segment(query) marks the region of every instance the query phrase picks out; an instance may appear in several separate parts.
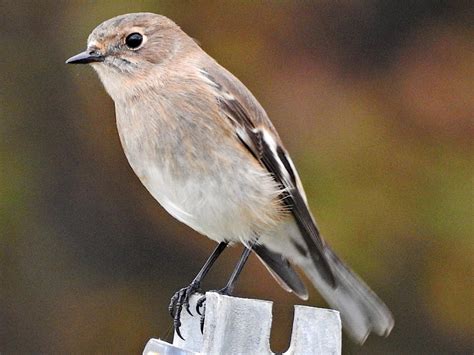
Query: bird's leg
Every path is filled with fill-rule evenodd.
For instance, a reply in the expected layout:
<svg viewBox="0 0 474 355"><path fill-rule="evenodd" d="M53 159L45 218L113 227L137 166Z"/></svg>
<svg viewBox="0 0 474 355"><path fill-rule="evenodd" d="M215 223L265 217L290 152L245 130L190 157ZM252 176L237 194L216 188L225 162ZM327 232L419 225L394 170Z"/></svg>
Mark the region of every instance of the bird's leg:
<svg viewBox="0 0 474 355"><path fill-rule="evenodd" d="M171 299L170 304L168 308L171 316L173 319L174 328L179 337L184 340L180 332L181 323L180 318L183 306L191 316L192 314L189 305L189 297L200 290L200 284L224 249L228 246L228 242L221 242L215 249L191 283L190 285L181 289L175 293Z"/></svg>
<svg viewBox="0 0 474 355"><path fill-rule="evenodd" d="M229 279L225 287L219 290L214 291L222 295L231 295L234 289L237 280L252 250L252 247L255 242L245 247L240 258ZM206 296L204 295L196 302L196 309L197 313L201 316L200 324L201 328L201 332L203 332L205 316L205 306ZM202 308L202 311L199 309Z"/></svg>

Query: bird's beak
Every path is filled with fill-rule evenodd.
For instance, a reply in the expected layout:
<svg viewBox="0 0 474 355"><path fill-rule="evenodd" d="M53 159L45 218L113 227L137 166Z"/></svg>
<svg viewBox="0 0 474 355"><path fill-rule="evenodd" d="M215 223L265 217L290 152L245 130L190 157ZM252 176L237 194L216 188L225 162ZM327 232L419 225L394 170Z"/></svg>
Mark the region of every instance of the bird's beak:
<svg viewBox="0 0 474 355"><path fill-rule="evenodd" d="M105 56L104 56L99 53L95 51L86 50L86 51L80 53L68 59L65 63L68 64L87 64L97 62L103 62L105 58Z"/></svg>

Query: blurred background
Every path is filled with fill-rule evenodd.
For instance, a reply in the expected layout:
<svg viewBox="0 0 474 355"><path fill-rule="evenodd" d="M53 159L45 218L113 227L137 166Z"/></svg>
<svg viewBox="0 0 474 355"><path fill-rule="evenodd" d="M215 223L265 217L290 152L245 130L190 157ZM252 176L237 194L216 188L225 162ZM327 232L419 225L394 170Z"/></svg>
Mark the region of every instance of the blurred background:
<svg viewBox="0 0 474 355"><path fill-rule="evenodd" d="M171 17L208 52L249 87L271 116L298 168L312 207L325 237L345 260L368 282L393 311L397 324L388 339L371 336L362 348L344 338L344 354L472 353L474 332L473 295L473 197L474 35L472 3L452 1L382 1L314 2L120 1L1 1L0 30L0 281L0 353L140 353L150 336L171 340L171 323L166 307L174 291L190 282L215 245L172 218L156 203L134 175L123 154L116 131L113 103L90 67L65 65L64 60L84 49L88 35L95 26L114 15L147 10ZM284 351L289 343L294 304L301 301L281 289L253 256L243 273L235 295L274 300L273 351ZM223 287L242 249L238 247L228 250L207 278L206 289ZM315 290L307 304L325 306Z"/></svg>

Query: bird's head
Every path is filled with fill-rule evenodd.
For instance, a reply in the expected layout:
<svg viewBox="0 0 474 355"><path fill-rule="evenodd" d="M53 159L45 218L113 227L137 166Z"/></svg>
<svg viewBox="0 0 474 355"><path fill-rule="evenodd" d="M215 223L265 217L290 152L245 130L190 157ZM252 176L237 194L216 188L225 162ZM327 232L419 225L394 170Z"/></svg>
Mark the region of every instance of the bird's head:
<svg viewBox="0 0 474 355"><path fill-rule="evenodd" d="M106 89L113 98L128 87L134 87L142 81L150 78L150 72L164 67L175 58L181 47L188 43L188 38L174 22L163 16L151 13L134 13L115 17L104 22L94 29L88 38L86 50L68 59L65 63L72 64L91 64L98 73Z"/></svg>

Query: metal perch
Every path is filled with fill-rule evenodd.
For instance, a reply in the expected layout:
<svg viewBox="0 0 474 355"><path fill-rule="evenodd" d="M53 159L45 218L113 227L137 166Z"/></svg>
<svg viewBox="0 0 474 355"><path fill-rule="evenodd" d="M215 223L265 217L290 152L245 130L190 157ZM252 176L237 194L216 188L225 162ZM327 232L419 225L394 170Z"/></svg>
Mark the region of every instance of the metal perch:
<svg viewBox="0 0 474 355"><path fill-rule="evenodd" d="M173 344L157 339L150 339L146 345L143 355L161 354L176 355L201 354L224 354L228 355L239 354L273 354L269 343L272 320L272 302L266 301L231 297L210 292L206 296L206 316L203 335L200 330L200 319L198 315L191 316L184 311L182 315L182 326L181 331L185 339L184 341L175 334ZM295 311L290 348L283 354L292 355L301 354L336 355L341 354L341 324L339 312L333 310L303 306L295 306ZM191 299L191 310L193 308L200 295L193 295Z"/></svg>

